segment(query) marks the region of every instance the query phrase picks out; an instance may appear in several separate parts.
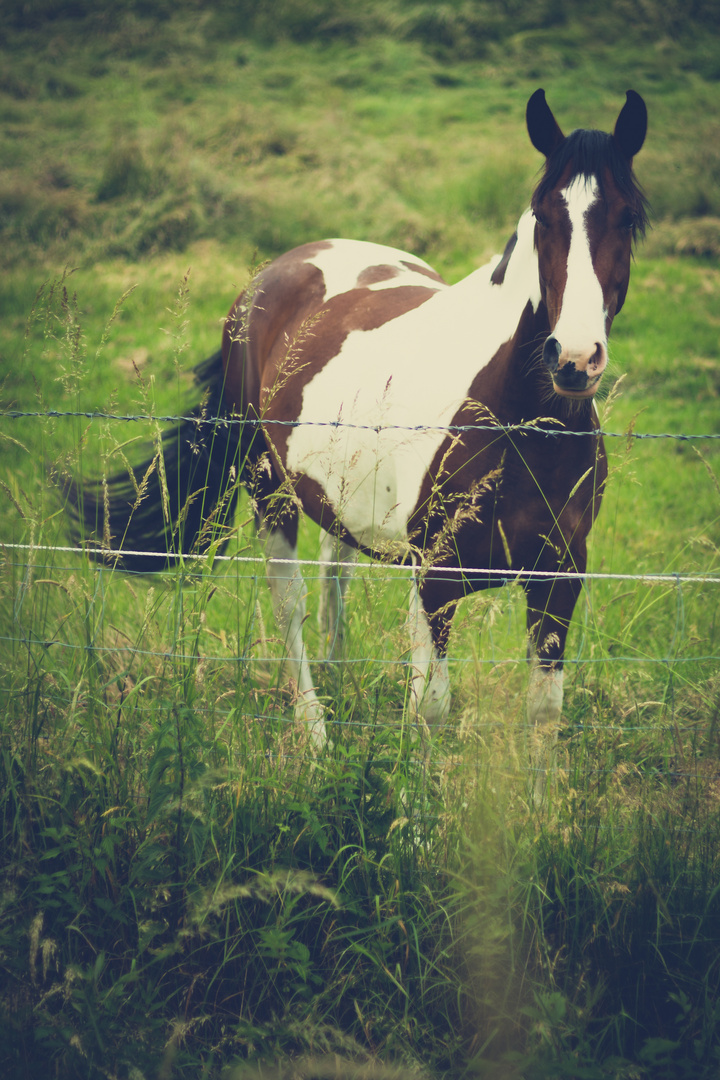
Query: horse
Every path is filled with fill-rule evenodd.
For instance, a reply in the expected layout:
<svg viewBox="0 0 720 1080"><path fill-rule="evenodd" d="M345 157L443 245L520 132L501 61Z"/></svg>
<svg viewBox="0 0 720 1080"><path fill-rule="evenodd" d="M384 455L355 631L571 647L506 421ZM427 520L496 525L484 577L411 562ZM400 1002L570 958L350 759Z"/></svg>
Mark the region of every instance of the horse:
<svg viewBox="0 0 720 1080"><path fill-rule="evenodd" d="M526 592L529 672L528 724L550 730L559 723L563 697L563 659L568 629L586 570L588 537L602 498L608 468L594 398L607 367L609 331L626 298L634 243L647 226L647 203L631 167L647 131L647 109L641 96L630 89L611 134L578 128L565 137L540 88L526 103L529 140L545 160L537 186L503 253L453 286L415 255L365 241L334 239L306 243L268 263L235 301L224 323L221 349L195 370L204 401L162 438L161 450L128 471L91 484L68 482L68 504L78 530L95 533L94 558L114 557L121 567L145 573L163 567L153 553L189 553L221 548L230 532L240 482L249 488L265 550L267 575L295 689L294 715L320 748L326 739L325 709L316 691L303 638L307 594L296 554L300 511L320 525L327 586L320 614L330 645L342 638L342 606L356 553L410 565L411 699L413 715L431 726L446 722L451 704L447 652L451 620L463 596L517 578Z"/></svg>

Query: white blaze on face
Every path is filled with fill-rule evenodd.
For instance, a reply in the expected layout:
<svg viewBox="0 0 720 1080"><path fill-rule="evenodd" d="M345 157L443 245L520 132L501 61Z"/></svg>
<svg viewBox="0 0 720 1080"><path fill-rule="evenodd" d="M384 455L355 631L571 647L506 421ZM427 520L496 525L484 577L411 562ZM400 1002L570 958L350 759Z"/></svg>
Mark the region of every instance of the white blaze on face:
<svg viewBox="0 0 720 1080"><path fill-rule="evenodd" d="M585 361L594 354L598 344L607 352L606 317L602 288L593 266L587 223L588 212L599 196L597 180L593 177L576 177L561 193L568 210L571 231L567 270L567 279L559 318L552 334L561 346L561 361Z"/></svg>

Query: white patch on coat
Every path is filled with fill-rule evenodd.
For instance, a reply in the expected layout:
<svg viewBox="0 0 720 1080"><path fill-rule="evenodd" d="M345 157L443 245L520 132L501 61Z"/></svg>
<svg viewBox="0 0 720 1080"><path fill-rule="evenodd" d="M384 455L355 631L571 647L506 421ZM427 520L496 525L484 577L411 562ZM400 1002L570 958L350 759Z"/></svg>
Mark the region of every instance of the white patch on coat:
<svg viewBox="0 0 720 1080"><path fill-rule="evenodd" d="M514 333L528 300L536 310L540 297L533 219L528 211L519 222L517 243L502 284L492 285L490 276L500 256L456 285L440 288L424 304L372 330L350 332L338 354L305 385L299 426L289 435L287 465L291 473L306 473L323 488L338 518L358 542L372 549L407 538L407 522L417 503L422 482L456 412L467 398L473 380ZM357 281L358 257L366 251L347 241L348 276ZM313 426L341 420L341 427ZM406 256L394 252L396 263Z"/></svg>
<svg viewBox="0 0 720 1080"><path fill-rule="evenodd" d="M373 291L417 284L440 289L447 288L444 284L412 268L408 263L432 272L432 268L422 260L412 255L386 246L364 241L354 241L335 239L328 242L331 246L322 249L304 261L318 268L323 275L325 286L324 302L358 287L358 280L363 271L376 266L390 267L397 272L385 280L364 285Z"/></svg>
<svg viewBox="0 0 720 1080"><path fill-rule="evenodd" d="M607 349L606 316L602 288L593 265L587 226L587 213L600 195L596 178L578 176L560 193L567 206L571 228L571 235L567 267L567 280L559 318L553 332L561 347L564 355L586 356L593 354L597 342Z"/></svg>

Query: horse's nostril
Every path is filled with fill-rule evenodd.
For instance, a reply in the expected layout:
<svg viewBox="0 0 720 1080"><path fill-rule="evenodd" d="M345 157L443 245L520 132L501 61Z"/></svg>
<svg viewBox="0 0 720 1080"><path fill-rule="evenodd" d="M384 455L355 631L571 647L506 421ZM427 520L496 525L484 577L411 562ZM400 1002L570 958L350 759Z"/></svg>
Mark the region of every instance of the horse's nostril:
<svg viewBox="0 0 720 1080"><path fill-rule="evenodd" d="M543 349L543 360L552 374L557 371L559 364L559 359L562 351L560 343L553 335L546 339Z"/></svg>
<svg viewBox="0 0 720 1080"><path fill-rule="evenodd" d="M588 362L588 369L596 368L604 365L605 354L602 344L598 342L594 352Z"/></svg>

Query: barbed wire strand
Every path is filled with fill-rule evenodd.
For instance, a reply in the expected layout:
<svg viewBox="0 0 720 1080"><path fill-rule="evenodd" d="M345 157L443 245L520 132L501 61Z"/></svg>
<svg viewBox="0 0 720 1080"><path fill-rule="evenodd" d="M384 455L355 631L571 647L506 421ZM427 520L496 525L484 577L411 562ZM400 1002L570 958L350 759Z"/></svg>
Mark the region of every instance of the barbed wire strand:
<svg viewBox="0 0 720 1080"><path fill-rule="evenodd" d="M411 563L392 563L379 559L362 563L352 560L337 560L278 558L274 556L270 561L274 566L293 565L300 567L350 569L356 572L366 570L376 574L381 569L396 572L422 575L458 575L496 579L498 588L509 581L530 578L589 581L633 581L649 584L720 584L720 578L713 571L636 573L588 571L547 571L532 569L511 570L482 567L466 567L418 566ZM135 557L154 558L166 561L208 563L222 562L265 566L265 556L223 555L209 555L123 549L119 551L103 547L7 543L0 541L0 550L29 551L83 554L108 560L106 564L94 563L95 570L115 570L109 562L118 561L117 569L124 574L139 573L120 566L123 559Z"/></svg>
<svg viewBox="0 0 720 1080"><path fill-rule="evenodd" d="M188 415L118 414L99 411L63 410L30 411L10 409L0 413L0 418L4 417L13 420L28 418L83 418L91 420L100 419L123 422L192 423L197 425L244 426L274 426L295 428L305 426L340 428L371 431L377 433L384 431L406 431L411 432L434 431L451 433L477 431L495 431L507 434L515 433L532 432L546 436L599 437L644 440L720 440L720 433L643 433L632 431L616 432L599 429L576 431L562 427L554 428L540 427L537 422L508 425L500 424L478 424L456 425L451 424L421 425L362 424L336 420L283 420L252 417L229 417L225 416L207 417Z"/></svg>
<svg viewBox="0 0 720 1080"><path fill-rule="evenodd" d="M22 636L0 635L0 642L21 644L26 647L37 646L47 649L54 647L79 652L88 651L98 654L128 654L132 656L189 662L216 662L220 664L285 664L285 656L259 656L250 652L229 656L200 652L182 652L169 649L142 649L132 645L124 646L117 644L110 646L84 643L78 644L38 635L32 637L26 634ZM720 661L720 655L709 654L700 656L660 657L613 655L609 656L565 657L562 663L566 666L590 666L610 663L623 663L640 665L651 664L666 666ZM400 658L383 659L372 655L353 658L330 658L314 661L322 666L337 667L371 664L409 669L414 667L413 660ZM446 657L450 666L473 665L495 667L527 664L527 656L516 657Z"/></svg>

